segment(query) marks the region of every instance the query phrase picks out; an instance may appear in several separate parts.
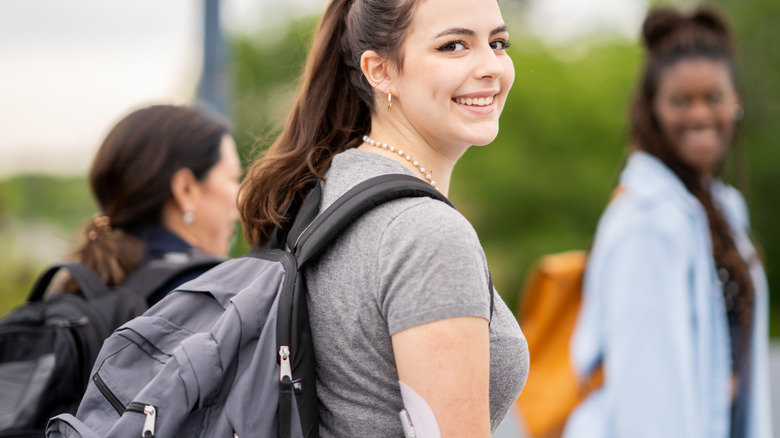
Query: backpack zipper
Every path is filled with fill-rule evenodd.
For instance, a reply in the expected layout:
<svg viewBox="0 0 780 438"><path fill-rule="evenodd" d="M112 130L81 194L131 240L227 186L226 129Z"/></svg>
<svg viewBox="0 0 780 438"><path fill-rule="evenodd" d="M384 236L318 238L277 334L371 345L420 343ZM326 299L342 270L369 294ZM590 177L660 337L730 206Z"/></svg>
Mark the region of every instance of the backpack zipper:
<svg viewBox="0 0 780 438"><path fill-rule="evenodd" d="M140 413L146 416L143 427L141 437L144 438L154 438L155 434L155 427L157 411L155 407L151 405L147 405L139 402L133 402L128 405L126 412Z"/></svg>
<svg viewBox="0 0 780 438"><path fill-rule="evenodd" d="M280 380L283 381L286 376L291 382L292 378L292 374L289 355L290 355L290 351L288 346L281 346L279 351L280 359Z"/></svg>
<svg viewBox="0 0 780 438"><path fill-rule="evenodd" d="M155 433L156 413L156 408L151 405L147 405L137 402L132 402L125 408L121 402L113 393L99 375L97 372L92 379L99 391L120 416L125 412L141 413L145 415L146 417L142 431L142 438L153 438Z"/></svg>
<svg viewBox="0 0 780 438"><path fill-rule="evenodd" d="M117 397L113 393L105 382L104 382L97 372L92 378L93 382L96 386L99 391L118 414L120 416L126 411L125 407Z"/></svg>

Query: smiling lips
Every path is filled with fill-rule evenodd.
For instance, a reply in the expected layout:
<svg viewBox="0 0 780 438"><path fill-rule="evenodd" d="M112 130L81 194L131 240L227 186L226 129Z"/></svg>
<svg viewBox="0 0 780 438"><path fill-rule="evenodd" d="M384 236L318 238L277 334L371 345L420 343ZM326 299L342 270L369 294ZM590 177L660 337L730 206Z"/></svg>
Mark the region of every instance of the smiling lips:
<svg viewBox="0 0 780 438"><path fill-rule="evenodd" d="M688 129L683 132L681 138L683 143L691 146L700 148L705 147L711 147L718 144L721 141L716 130L713 128L700 128L698 129Z"/></svg>
<svg viewBox="0 0 780 438"><path fill-rule="evenodd" d="M493 95L488 97L472 98L466 98L462 97L452 99L457 103L462 105L475 106L486 106L491 105L494 99Z"/></svg>

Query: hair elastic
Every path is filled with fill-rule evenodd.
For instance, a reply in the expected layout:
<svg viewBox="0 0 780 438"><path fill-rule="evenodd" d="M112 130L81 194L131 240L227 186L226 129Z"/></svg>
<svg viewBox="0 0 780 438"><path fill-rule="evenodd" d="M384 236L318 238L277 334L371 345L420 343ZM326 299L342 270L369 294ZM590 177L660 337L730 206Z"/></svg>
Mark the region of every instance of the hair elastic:
<svg viewBox="0 0 780 438"><path fill-rule="evenodd" d="M88 236L89 240L93 241L98 239L102 235L111 235L112 230L109 217L101 213L96 213L92 218L92 223L95 228L88 232Z"/></svg>

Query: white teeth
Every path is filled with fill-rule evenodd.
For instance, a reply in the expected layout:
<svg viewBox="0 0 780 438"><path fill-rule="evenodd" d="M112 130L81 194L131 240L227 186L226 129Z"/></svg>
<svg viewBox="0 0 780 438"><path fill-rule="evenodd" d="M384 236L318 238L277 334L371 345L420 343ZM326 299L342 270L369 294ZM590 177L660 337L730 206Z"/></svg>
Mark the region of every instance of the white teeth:
<svg viewBox="0 0 780 438"><path fill-rule="evenodd" d="M458 98L457 101L458 103L463 105L486 106L492 104L493 100L494 100L493 96L485 98Z"/></svg>

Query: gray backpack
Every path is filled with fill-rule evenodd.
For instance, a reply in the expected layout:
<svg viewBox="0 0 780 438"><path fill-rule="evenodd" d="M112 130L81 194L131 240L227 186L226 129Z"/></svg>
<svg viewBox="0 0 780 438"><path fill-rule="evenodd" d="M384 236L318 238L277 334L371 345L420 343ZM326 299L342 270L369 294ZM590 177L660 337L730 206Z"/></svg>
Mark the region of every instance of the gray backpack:
<svg viewBox="0 0 780 438"><path fill-rule="evenodd" d="M320 214L321 185L317 184L302 203L289 230L275 230L272 248L253 251L244 256L223 263L171 293L141 316L120 327L103 345L91 374L90 383L76 415L64 414L50 419L46 437L318 437L318 412L313 351L302 268L309 263L314 263L323 250L361 215L377 205L397 198L426 196L450 203L439 191L417 178L405 175L384 175L359 184Z"/></svg>

